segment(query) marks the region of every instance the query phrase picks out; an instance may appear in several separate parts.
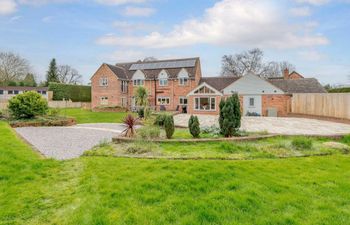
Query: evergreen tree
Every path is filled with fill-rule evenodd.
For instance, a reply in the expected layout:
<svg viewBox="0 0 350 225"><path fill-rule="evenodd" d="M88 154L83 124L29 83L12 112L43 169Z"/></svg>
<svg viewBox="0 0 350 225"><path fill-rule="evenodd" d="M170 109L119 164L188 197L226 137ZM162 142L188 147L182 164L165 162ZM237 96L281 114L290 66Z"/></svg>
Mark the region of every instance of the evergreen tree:
<svg viewBox="0 0 350 225"><path fill-rule="evenodd" d="M191 115L190 120L189 118L188 126L191 134L194 138L198 138L200 134L200 124L197 116L195 116Z"/></svg>
<svg viewBox="0 0 350 225"><path fill-rule="evenodd" d="M23 82L25 86L36 87L37 85L37 84L35 80L34 74L30 73L28 73L25 77L23 81Z"/></svg>
<svg viewBox="0 0 350 225"><path fill-rule="evenodd" d="M46 85L47 87L50 82L55 82L59 83L59 79L58 74L57 66L55 58L53 58L50 63L49 68L48 72L47 70L46 81Z"/></svg>
<svg viewBox="0 0 350 225"><path fill-rule="evenodd" d="M219 126L221 131L223 128L223 122L224 118L223 113L223 109L225 105L225 100L222 98L219 105L220 112L219 113Z"/></svg>
<svg viewBox="0 0 350 225"><path fill-rule="evenodd" d="M166 136L169 140L173 136L175 129L173 116L171 115L166 115L164 122L164 127L166 134Z"/></svg>
<svg viewBox="0 0 350 225"><path fill-rule="evenodd" d="M221 131L222 134L226 137L231 137L237 133L241 125L241 115L240 104L239 95L235 94L229 98L224 102L226 103L220 103L220 116L219 120Z"/></svg>
<svg viewBox="0 0 350 225"><path fill-rule="evenodd" d="M233 98L234 112L235 121L234 124L235 132L236 134L241 126L241 113L240 102L238 94L235 94L231 97Z"/></svg>

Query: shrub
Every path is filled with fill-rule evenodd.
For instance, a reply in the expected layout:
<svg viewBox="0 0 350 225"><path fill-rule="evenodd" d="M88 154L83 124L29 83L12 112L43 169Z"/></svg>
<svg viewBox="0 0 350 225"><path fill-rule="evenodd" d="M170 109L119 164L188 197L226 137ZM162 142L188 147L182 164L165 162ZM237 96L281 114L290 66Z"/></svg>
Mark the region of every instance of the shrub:
<svg viewBox="0 0 350 225"><path fill-rule="evenodd" d="M342 138L342 142L346 144L349 144L350 146L350 134L348 135L347 135Z"/></svg>
<svg viewBox="0 0 350 225"><path fill-rule="evenodd" d="M165 118L164 122L164 126L166 134L166 136L169 140L173 135L175 130L173 116L171 115L166 115Z"/></svg>
<svg viewBox="0 0 350 225"><path fill-rule="evenodd" d="M191 115L190 120L189 118L188 126L191 134L194 138L198 138L200 134L200 124L197 116L195 116Z"/></svg>
<svg viewBox="0 0 350 225"><path fill-rule="evenodd" d="M60 109L58 108L52 108L50 109L49 110L48 116L49 115L50 116L57 117L60 113Z"/></svg>
<svg viewBox="0 0 350 225"><path fill-rule="evenodd" d="M155 125L163 127L164 126L164 122L167 115L168 114L164 114L164 113L162 114L158 114L156 117L154 124Z"/></svg>
<svg viewBox="0 0 350 225"><path fill-rule="evenodd" d="M213 136L213 137L217 137L220 136L221 132L220 128L214 125L210 126L206 126L201 128L201 133L205 134L209 134Z"/></svg>
<svg viewBox="0 0 350 225"><path fill-rule="evenodd" d="M159 138L160 134L160 128L155 126L145 126L137 130L137 134L140 135L141 138L146 139L154 139Z"/></svg>
<svg viewBox="0 0 350 225"><path fill-rule="evenodd" d="M59 101L64 99L69 100L69 99L73 101L74 102L91 102L91 86L75 85L69 84L53 83L49 83L49 91L53 91L53 100L59 100Z"/></svg>
<svg viewBox="0 0 350 225"><path fill-rule="evenodd" d="M140 107L137 112L138 113L138 117L141 119L144 118L145 112L145 111L144 107Z"/></svg>
<svg viewBox="0 0 350 225"><path fill-rule="evenodd" d="M154 149L157 149L157 145L154 144L149 142L133 142L135 143L128 144L125 149L125 152L128 154L142 154L149 153L154 151Z"/></svg>
<svg viewBox="0 0 350 225"><path fill-rule="evenodd" d="M312 139L305 137L297 137L293 139L291 145L292 143L292 146L296 149L301 150L305 149L307 150L312 148L313 142L312 144Z"/></svg>
<svg viewBox="0 0 350 225"><path fill-rule="evenodd" d="M47 112L48 108L48 104L46 100L39 94L35 92L31 91L30 92L26 92L15 96L9 100L9 104L8 108L12 116L16 118L17 119L30 119L40 115L45 115Z"/></svg>
<svg viewBox="0 0 350 225"><path fill-rule="evenodd" d="M137 121L136 117L135 119L131 114L129 114L124 118L123 123L126 127L126 129L121 133L126 137L134 137L135 133L135 128Z"/></svg>
<svg viewBox="0 0 350 225"><path fill-rule="evenodd" d="M241 116L240 103L239 98L237 94L235 94L229 98L225 101L224 106L222 102L221 104L222 104L220 111L220 116L222 116L221 120L220 118L219 121L219 125L221 122L221 133L226 137L231 137L237 133L241 125Z"/></svg>
<svg viewBox="0 0 350 225"><path fill-rule="evenodd" d="M222 98L219 105L220 112L219 113L219 124L220 130L223 130L223 119L224 121L223 109L225 105L225 100Z"/></svg>

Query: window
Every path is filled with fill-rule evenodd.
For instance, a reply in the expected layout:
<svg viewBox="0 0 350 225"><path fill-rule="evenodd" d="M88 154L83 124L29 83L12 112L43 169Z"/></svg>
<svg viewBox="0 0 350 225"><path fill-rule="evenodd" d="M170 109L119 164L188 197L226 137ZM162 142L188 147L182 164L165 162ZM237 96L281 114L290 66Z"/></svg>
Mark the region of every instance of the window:
<svg viewBox="0 0 350 225"><path fill-rule="evenodd" d="M202 87L194 92L196 94L211 94L216 93L214 91L205 86Z"/></svg>
<svg viewBox="0 0 350 225"><path fill-rule="evenodd" d="M185 97L180 97L179 100L180 105L187 105L188 103L188 99Z"/></svg>
<svg viewBox="0 0 350 225"><path fill-rule="evenodd" d="M253 98L249 98L249 105L250 107L254 107L255 103L254 105L255 101L254 103L255 99Z"/></svg>
<svg viewBox="0 0 350 225"><path fill-rule="evenodd" d="M140 86L144 85L144 80L140 79L135 79L137 80L133 80L133 85L136 86Z"/></svg>
<svg viewBox="0 0 350 225"><path fill-rule="evenodd" d="M127 93L128 91L128 82L126 81L121 81L121 89L122 93Z"/></svg>
<svg viewBox="0 0 350 225"><path fill-rule="evenodd" d="M179 78L179 85L184 86L186 86L188 83L188 78L182 77L183 78Z"/></svg>
<svg viewBox="0 0 350 225"><path fill-rule="evenodd" d="M123 97L121 99L121 106L123 107L127 107L127 98Z"/></svg>
<svg viewBox="0 0 350 225"><path fill-rule="evenodd" d="M101 97L100 102L101 105L108 105L108 97Z"/></svg>
<svg viewBox="0 0 350 225"><path fill-rule="evenodd" d="M14 94L16 95L20 93L19 92L18 90L14 90Z"/></svg>
<svg viewBox="0 0 350 225"><path fill-rule="evenodd" d="M100 78L100 86L108 86L108 79L106 78Z"/></svg>
<svg viewBox="0 0 350 225"><path fill-rule="evenodd" d="M8 90L8 94L10 95L13 95L13 90Z"/></svg>
<svg viewBox="0 0 350 225"><path fill-rule="evenodd" d="M216 109L216 101L215 97L199 97L195 98L195 110L208 111L215 111Z"/></svg>
<svg viewBox="0 0 350 225"><path fill-rule="evenodd" d="M169 105L170 103L170 98L168 97L158 97L157 101L158 105Z"/></svg>
<svg viewBox="0 0 350 225"><path fill-rule="evenodd" d="M166 78L161 78L163 79L159 79L159 85L162 86L168 86L168 79Z"/></svg>
<svg viewBox="0 0 350 225"><path fill-rule="evenodd" d="M162 70L159 74L158 78L159 80L159 86L167 86L168 84L168 75L166 71L164 70Z"/></svg>
<svg viewBox="0 0 350 225"><path fill-rule="evenodd" d="M46 95L46 91L42 91L42 95Z"/></svg>
<svg viewBox="0 0 350 225"><path fill-rule="evenodd" d="M3 95L4 93L4 91L2 90L0 90L0 95Z"/></svg>

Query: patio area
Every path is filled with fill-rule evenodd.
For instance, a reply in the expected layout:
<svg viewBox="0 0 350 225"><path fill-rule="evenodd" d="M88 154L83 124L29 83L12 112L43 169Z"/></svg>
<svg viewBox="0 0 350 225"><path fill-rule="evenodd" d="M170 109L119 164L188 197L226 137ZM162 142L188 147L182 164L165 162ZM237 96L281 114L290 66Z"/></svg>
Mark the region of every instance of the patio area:
<svg viewBox="0 0 350 225"><path fill-rule="evenodd" d="M299 135L321 135L321 136L350 134L350 125L341 123L332 122L320 120L303 118L281 117L242 117L242 124L241 129L250 132L257 132L266 131L272 134ZM206 126L210 126L214 125L219 126L218 121L218 116L208 115L197 115L199 119L201 127ZM179 114L174 117L174 121L176 126L187 127L190 116L189 114Z"/></svg>

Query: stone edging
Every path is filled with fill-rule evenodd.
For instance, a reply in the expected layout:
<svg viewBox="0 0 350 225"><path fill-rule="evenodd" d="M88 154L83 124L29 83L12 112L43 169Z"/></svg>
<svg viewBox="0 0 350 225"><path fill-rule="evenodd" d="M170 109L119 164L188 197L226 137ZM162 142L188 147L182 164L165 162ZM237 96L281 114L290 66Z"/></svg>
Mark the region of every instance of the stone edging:
<svg viewBox="0 0 350 225"><path fill-rule="evenodd" d="M157 143L171 143L178 142L189 143L216 142L235 141L250 141L264 139L279 136L279 135L272 134L270 135L251 136L243 137L221 138L212 138L192 139L159 139L149 140L149 141ZM116 137L111 140L116 143L131 142L138 141L141 139L130 138L120 137Z"/></svg>

